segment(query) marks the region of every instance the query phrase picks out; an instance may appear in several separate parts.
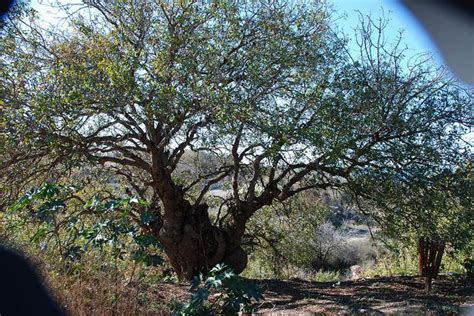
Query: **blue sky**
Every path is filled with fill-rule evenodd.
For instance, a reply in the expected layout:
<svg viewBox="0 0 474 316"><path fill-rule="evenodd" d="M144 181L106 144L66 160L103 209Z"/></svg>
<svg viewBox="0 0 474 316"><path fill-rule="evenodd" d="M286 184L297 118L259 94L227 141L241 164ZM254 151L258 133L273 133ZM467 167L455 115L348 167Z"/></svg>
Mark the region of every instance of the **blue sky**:
<svg viewBox="0 0 474 316"><path fill-rule="evenodd" d="M437 48L433 43L421 24L401 2L396 0L328 0L328 3L334 7L335 11L334 17L345 15L345 18L337 19L336 24L341 28L349 35L354 34L353 29L357 26L359 15L358 11L365 15L370 15L374 18L380 17L382 14L390 16L389 27L385 30L387 39L392 42L397 38L399 30L403 30L403 42L409 47L409 53L415 54L428 52L432 54L436 63L442 63L442 57Z"/></svg>

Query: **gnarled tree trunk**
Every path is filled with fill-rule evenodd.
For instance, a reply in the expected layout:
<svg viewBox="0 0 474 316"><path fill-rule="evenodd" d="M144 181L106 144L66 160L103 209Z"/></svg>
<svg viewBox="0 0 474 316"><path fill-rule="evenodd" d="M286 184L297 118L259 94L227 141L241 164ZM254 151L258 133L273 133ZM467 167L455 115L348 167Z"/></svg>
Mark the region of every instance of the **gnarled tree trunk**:
<svg viewBox="0 0 474 316"><path fill-rule="evenodd" d="M153 159L152 173L155 179L151 184L162 202L163 212L156 211L160 216L160 223L152 228L151 232L162 244L171 264L180 279L190 280L200 273L206 273L218 263L224 263L236 273L241 273L247 265L247 256L241 246L241 240L245 230L245 224L250 216L257 208L244 207L228 210L230 218L224 226L216 226L212 224L209 216L207 204L196 202L192 205L185 196L185 190L173 181L171 174L172 170L162 167L169 158L162 152L156 151L155 147L150 147Z"/></svg>
<svg viewBox="0 0 474 316"><path fill-rule="evenodd" d="M241 229L236 230L234 226L229 226L225 228L220 228L212 225L208 213L208 205L202 204L195 207L190 207L184 211L184 216L178 218L165 215L161 228L154 232L164 247L171 264L178 275L180 279L190 280L200 273L206 273L214 266L219 263L224 263L231 268L237 273L241 273L247 265L247 256L241 247L241 239L245 226L243 223Z"/></svg>

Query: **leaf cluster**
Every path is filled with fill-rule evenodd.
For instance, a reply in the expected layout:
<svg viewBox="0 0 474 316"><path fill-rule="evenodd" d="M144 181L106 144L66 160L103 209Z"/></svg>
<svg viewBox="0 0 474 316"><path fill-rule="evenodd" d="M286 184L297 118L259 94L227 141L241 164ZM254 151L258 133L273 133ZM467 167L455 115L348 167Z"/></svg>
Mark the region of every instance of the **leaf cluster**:
<svg viewBox="0 0 474 316"><path fill-rule="evenodd" d="M205 276L201 275L193 280L190 290L192 294L190 300L185 304L174 311L174 315L233 315L242 312L252 312L252 302L264 299L259 289L256 285L247 283L230 269L222 264L218 264Z"/></svg>
<svg viewBox="0 0 474 316"><path fill-rule="evenodd" d="M32 224L35 230L29 240L44 249L48 247L59 252L63 259L71 261L79 260L86 252L96 250L101 251L110 246L115 257L123 259L125 245L131 243L135 246L129 249L133 259L137 262L155 266L160 265L163 260L160 254L161 245L155 237L145 232L139 228L147 225L155 219L147 210L148 202L135 198L114 198L96 194L85 200L81 188L73 186L59 185L45 182L45 184L28 192L9 207L6 215L11 229ZM138 211L142 212L136 223L128 221L129 213Z"/></svg>

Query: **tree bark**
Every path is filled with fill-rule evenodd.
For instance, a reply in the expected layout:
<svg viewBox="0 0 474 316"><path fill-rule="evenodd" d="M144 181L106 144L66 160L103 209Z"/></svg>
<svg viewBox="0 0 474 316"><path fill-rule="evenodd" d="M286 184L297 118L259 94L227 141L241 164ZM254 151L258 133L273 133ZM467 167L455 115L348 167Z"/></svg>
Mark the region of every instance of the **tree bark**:
<svg viewBox="0 0 474 316"><path fill-rule="evenodd" d="M419 252L418 261L418 273L420 276L424 276L425 275L424 270L425 261L424 256L424 246L425 248L424 238L422 237L420 237L418 243L418 254Z"/></svg>
<svg viewBox="0 0 474 316"><path fill-rule="evenodd" d="M214 226L209 217L207 204L191 204L186 198L182 186L175 184L171 176L172 170L160 168L170 160L165 153L152 146L152 162L153 186L161 200L163 212L160 225L155 228L153 232L160 242L172 266L181 280L190 280L201 273L205 274L218 263L224 263L236 273L241 273L247 264L247 257L241 246L241 240L245 230L245 224L248 218L240 215L248 213L231 211L232 217L237 215L238 219L226 227Z"/></svg>
<svg viewBox="0 0 474 316"><path fill-rule="evenodd" d="M208 213L208 206L204 204L199 205L199 206L185 210L182 222L174 220L176 218L164 218L162 227L157 233L171 264L181 280L190 280L200 273L206 273L218 263L223 263L234 270L237 273L241 273L247 265L247 256L241 246L241 235L237 233L229 233L235 230L223 229L212 225Z"/></svg>
<svg viewBox="0 0 474 316"><path fill-rule="evenodd" d="M425 290L429 293L431 290L432 280L437 278L444 251L445 245L444 241L434 241L427 238L420 237L418 246L419 258L418 265L419 275L425 278Z"/></svg>

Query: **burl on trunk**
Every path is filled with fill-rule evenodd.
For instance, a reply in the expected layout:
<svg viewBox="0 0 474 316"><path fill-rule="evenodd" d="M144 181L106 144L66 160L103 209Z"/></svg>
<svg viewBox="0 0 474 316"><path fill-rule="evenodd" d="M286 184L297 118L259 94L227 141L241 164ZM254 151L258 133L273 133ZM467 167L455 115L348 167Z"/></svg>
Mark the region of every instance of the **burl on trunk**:
<svg viewBox="0 0 474 316"><path fill-rule="evenodd" d="M182 216L172 216L173 214L165 213L160 231L156 232L175 271L181 279L189 280L200 273L206 273L214 266L219 263L223 263L238 273L242 272L247 264L247 256L241 246L241 239L245 225L230 226L225 228L220 228L212 225L209 217L207 205L203 204L194 207L189 206L182 214Z"/></svg>

